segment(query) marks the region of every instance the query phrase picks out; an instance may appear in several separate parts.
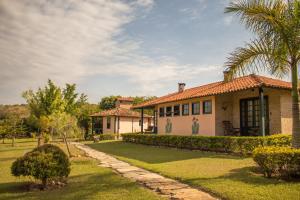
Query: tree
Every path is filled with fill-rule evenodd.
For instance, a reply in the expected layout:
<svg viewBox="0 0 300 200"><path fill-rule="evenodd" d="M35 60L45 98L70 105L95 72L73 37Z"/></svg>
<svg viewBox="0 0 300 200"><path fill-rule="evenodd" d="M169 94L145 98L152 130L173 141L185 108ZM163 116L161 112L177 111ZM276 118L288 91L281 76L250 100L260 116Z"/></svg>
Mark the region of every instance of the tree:
<svg viewBox="0 0 300 200"><path fill-rule="evenodd" d="M158 97L154 96L135 96L137 97L133 97L133 105L141 104L141 103L152 100ZM147 109L149 110L144 110L144 114L153 115L153 109Z"/></svg>
<svg viewBox="0 0 300 200"><path fill-rule="evenodd" d="M6 129L7 134L12 140L12 147L16 146L15 145L15 139L17 134L20 133L24 133L25 131L25 129L23 127L23 119L20 118L20 116L12 114L8 116L5 121Z"/></svg>
<svg viewBox="0 0 300 200"><path fill-rule="evenodd" d="M28 104L31 114L38 118L42 116L47 116L51 115L55 113L60 113L64 112L68 113L72 115L76 115L76 113L81 106L87 101L87 96L83 94L76 93L76 84L66 84L66 88L62 89L54 84L50 79L47 84L44 88L40 88L35 92L30 90L23 92L23 96Z"/></svg>
<svg viewBox="0 0 300 200"><path fill-rule="evenodd" d="M65 102L65 112L70 114L74 116L74 115L78 114L79 110L87 101L87 96L84 94L78 95L80 94L76 93L76 85L74 84L66 84L66 88L63 91L63 98ZM79 99L78 97L79 95Z"/></svg>
<svg viewBox="0 0 300 200"><path fill-rule="evenodd" d="M7 124L3 121L5 120L1 120L0 123L0 134L2 139L2 143L4 144L6 136L7 136L9 131L8 128Z"/></svg>
<svg viewBox="0 0 300 200"><path fill-rule="evenodd" d="M53 115L58 115L63 113L67 113L73 116L79 116L80 110L83 105L87 103L87 96L84 94L80 94L76 92L76 84L66 84L65 88L62 89L54 84L51 80L48 80L47 84L44 88L40 88L35 92L31 90L25 91L23 95L27 102L32 115L28 119L28 123L32 128L37 130L38 134L38 146L42 138L44 138L45 134L49 134L49 130L52 136L53 129L49 129L49 117Z"/></svg>
<svg viewBox="0 0 300 200"><path fill-rule="evenodd" d="M77 113L78 124L80 127L84 129L84 138L86 139L89 133L89 131L91 127L91 120L92 122L90 115L96 112L100 111L99 108L99 106L95 104L90 104L86 103L80 107L82 108L80 109L78 115Z"/></svg>
<svg viewBox="0 0 300 200"><path fill-rule="evenodd" d="M263 70L267 71L274 75L281 77L291 72L292 84L292 116L293 122L292 135L292 146L295 148L300 148L300 119L298 75L298 66L300 58L300 1L298 0L289 1L283 0L237 0L231 2L229 6L225 9L225 13L233 13L240 17L242 23L257 36L254 40L246 44L246 46L242 48L237 48L231 55L226 63L227 69L231 77L251 72L259 72Z"/></svg>
<svg viewBox="0 0 300 200"><path fill-rule="evenodd" d="M107 110L115 108L115 104L118 98L122 96L109 96L107 97L103 97L100 102L99 105L100 109L103 110Z"/></svg>
<svg viewBox="0 0 300 200"><path fill-rule="evenodd" d="M68 152L68 153L71 158L71 155L67 139L70 137L78 136L78 133L80 133L80 131L78 128L77 123L77 119L73 116L64 112L62 113L56 113L49 116L50 122L50 126L53 131L53 134L58 135L56 136L62 137L66 145Z"/></svg>

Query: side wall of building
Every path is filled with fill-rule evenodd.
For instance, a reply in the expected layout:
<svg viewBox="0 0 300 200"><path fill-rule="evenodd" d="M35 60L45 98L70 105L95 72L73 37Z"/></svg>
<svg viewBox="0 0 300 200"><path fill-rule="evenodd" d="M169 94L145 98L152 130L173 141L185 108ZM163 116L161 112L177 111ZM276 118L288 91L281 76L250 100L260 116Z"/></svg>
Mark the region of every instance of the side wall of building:
<svg viewBox="0 0 300 200"><path fill-rule="evenodd" d="M288 90L287 92L283 93L280 98L281 104L280 111L281 109L281 124L282 128L281 133L287 134L291 134L292 132L292 99L291 94Z"/></svg>
<svg viewBox="0 0 300 200"><path fill-rule="evenodd" d="M120 124L119 133L131 133L140 132L141 130L140 122L140 118L122 117L120 117ZM146 129L148 128L148 118L144 118L143 128Z"/></svg>
<svg viewBox="0 0 300 200"><path fill-rule="evenodd" d="M186 135L192 135L193 125L198 124L199 130L198 135L214 136L215 134L215 99L212 95L211 97L196 98L187 100L168 103L162 104L159 105L155 108L158 112L157 122L158 134L163 134ZM174 105L180 105L180 116L169 116L159 117L159 112L159 108L164 107L172 106L172 112ZM203 114L203 101L207 100L211 100L212 104L212 114ZM192 115L192 103L200 101L200 115ZM189 116L182 116L182 104L189 104ZM166 132L167 127L171 127L171 131L167 133Z"/></svg>
<svg viewBox="0 0 300 200"><path fill-rule="evenodd" d="M109 117L103 117L103 131L104 135L106 133L115 133L115 117L113 116ZM107 123L109 118L110 120L110 128L108 128Z"/></svg>

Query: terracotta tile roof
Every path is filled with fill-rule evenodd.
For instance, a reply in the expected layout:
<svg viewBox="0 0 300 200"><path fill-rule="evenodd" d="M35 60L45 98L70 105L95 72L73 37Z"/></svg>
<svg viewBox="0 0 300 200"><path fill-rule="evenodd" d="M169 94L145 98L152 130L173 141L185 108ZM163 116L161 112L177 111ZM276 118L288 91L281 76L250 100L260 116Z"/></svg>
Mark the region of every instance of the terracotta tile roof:
<svg viewBox="0 0 300 200"><path fill-rule="evenodd" d="M187 89L182 92L178 92L169 94L153 100L134 106L132 108L139 108L153 106L158 104L176 101L198 97L211 96L227 93L239 91L249 89L256 88L261 86L266 87L284 89L291 89L292 86L290 82L288 82L276 79L266 77L252 74L247 76L237 78L227 82L222 81L209 84Z"/></svg>
<svg viewBox="0 0 300 200"><path fill-rule="evenodd" d="M135 100L131 97L121 97L117 98L117 100L122 101L127 101L132 102Z"/></svg>
<svg viewBox="0 0 300 200"><path fill-rule="evenodd" d="M102 116L113 116L126 117L130 117L139 118L141 117L141 113L129 109L118 107L120 108L115 108L110 110L106 110L90 115L91 117ZM149 118L152 117L152 116L145 114L144 115L145 118Z"/></svg>

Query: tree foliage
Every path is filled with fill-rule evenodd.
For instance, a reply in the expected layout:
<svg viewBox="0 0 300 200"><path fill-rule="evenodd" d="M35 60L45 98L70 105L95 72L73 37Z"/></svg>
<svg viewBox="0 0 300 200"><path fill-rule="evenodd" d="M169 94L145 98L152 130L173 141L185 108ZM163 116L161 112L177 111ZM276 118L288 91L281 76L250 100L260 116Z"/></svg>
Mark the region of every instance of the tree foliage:
<svg viewBox="0 0 300 200"><path fill-rule="evenodd" d="M114 95L111 96L103 97L100 102L99 105L100 109L103 110L107 110L115 108L115 104L118 98L122 96L117 95L119 96L112 96Z"/></svg>
<svg viewBox="0 0 300 200"><path fill-rule="evenodd" d="M107 110L115 108L115 105L118 98L122 96L118 95L116 96L111 96L103 97L100 102L99 104L99 108L102 110ZM133 105L136 105L153 99L157 97L154 96L136 96L131 98L133 98Z"/></svg>
<svg viewBox="0 0 300 200"><path fill-rule="evenodd" d="M83 94L79 95L76 91L76 84L66 84L66 88L62 89L54 84L50 79L47 84L44 88L40 88L35 92L31 90L26 91L22 94L28 104L29 108L30 108L31 114L38 118L42 116L47 116L51 115L55 113L60 113L65 112L70 114L74 116L82 104L86 103L87 99L86 95Z"/></svg>

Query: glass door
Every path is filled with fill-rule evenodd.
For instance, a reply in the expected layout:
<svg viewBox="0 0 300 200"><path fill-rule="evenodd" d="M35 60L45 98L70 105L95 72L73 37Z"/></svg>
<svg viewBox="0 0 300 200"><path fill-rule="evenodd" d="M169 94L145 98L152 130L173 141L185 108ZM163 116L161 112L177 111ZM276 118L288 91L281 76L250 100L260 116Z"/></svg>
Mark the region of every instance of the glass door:
<svg viewBox="0 0 300 200"><path fill-rule="evenodd" d="M241 122L240 120L241 128L241 135L246 136L256 135L260 135L260 103L259 98L252 98L250 99L242 99L240 102L240 116ZM269 126L268 105L268 99L269 98L265 97L264 104L265 120L266 130L266 134L268 134Z"/></svg>

